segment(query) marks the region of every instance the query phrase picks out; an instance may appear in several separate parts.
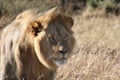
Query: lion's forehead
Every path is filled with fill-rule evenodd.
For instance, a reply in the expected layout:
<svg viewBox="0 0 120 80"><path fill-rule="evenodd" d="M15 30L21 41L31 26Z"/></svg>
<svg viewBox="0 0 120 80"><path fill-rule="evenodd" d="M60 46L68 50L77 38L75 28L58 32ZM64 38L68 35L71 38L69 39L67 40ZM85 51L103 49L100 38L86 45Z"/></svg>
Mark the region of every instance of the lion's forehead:
<svg viewBox="0 0 120 80"><path fill-rule="evenodd" d="M65 26L59 25L52 26L54 25L50 26L46 29L46 32L49 34L54 34L55 33L61 35L61 36L65 34L69 34L67 30L66 31Z"/></svg>

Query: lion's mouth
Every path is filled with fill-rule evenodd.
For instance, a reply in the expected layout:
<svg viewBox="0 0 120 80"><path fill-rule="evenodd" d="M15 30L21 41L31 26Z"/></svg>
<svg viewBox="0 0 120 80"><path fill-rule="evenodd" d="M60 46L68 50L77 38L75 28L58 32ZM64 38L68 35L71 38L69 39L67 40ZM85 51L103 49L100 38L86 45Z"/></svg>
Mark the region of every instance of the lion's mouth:
<svg viewBox="0 0 120 80"><path fill-rule="evenodd" d="M62 65L66 63L67 63L67 58L63 57L59 59L55 58L54 59L55 64L58 66Z"/></svg>

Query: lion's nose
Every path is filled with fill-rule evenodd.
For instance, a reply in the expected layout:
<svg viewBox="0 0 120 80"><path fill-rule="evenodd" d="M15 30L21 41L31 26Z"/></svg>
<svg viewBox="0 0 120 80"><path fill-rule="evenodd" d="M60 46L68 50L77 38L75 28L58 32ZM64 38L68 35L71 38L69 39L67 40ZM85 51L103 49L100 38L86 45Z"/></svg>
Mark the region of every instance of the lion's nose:
<svg viewBox="0 0 120 80"><path fill-rule="evenodd" d="M62 50L59 50L59 54L60 53L64 55L69 51L66 49Z"/></svg>

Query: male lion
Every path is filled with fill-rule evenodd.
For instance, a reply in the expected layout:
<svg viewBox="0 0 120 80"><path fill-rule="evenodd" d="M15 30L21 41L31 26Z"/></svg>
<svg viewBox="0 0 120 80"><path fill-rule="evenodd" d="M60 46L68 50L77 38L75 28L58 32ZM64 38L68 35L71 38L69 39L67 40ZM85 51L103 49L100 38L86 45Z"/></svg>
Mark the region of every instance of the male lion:
<svg viewBox="0 0 120 80"><path fill-rule="evenodd" d="M34 10L28 10L18 15L14 21L11 24L4 28L1 34L0 45L0 70L0 78L3 80L51 80L53 79L53 75L55 72L58 66L65 63L68 58L70 57L72 49L73 49L74 45L74 40L73 33L71 29L73 25L73 20L72 18L60 13L57 8L54 8L50 10L42 13L38 13L38 10L32 9Z"/></svg>

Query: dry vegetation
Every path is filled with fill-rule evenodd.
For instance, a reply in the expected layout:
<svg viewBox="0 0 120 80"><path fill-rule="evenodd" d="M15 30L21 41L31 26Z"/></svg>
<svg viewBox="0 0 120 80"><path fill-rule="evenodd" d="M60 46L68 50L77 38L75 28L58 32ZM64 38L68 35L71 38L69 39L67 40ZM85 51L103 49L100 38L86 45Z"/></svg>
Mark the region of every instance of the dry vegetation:
<svg viewBox="0 0 120 80"><path fill-rule="evenodd" d="M81 15L73 16L73 17L75 21L74 29L73 30L75 31L75 35L77 43L76 48L74 51L75 56L74 54L69 60L68 64L65 65L59 68L56 75L55 80L119 80L120 78L120 39L120 16L115 17L117 16L110 15L109 17L101 16L95 16L100 12L90 15L90 13L89 12L85 13L84 14L80 16Z"/></svg>

